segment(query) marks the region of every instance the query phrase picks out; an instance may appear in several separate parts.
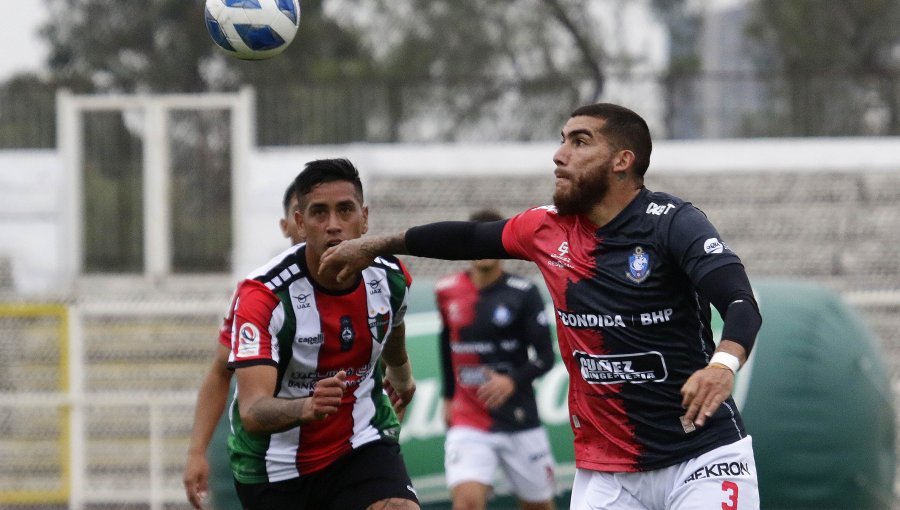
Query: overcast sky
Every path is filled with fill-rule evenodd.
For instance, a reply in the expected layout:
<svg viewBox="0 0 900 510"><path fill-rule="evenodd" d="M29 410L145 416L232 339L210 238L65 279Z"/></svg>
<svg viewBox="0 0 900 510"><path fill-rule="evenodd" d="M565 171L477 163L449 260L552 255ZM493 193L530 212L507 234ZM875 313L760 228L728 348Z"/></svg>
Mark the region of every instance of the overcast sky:
<svg viewBox="0 0 900 510"><path fill-rule="evenodd" d="M17 2L15 6L7 5L4 16L0 16L0 48L4 49L0 53L0 81L6 80L10 75L22 71L40 69L46 57L47 47L37 35L38 26L43 23L46 15L46 8L42 0L27 0L21 2Z"/></svg>

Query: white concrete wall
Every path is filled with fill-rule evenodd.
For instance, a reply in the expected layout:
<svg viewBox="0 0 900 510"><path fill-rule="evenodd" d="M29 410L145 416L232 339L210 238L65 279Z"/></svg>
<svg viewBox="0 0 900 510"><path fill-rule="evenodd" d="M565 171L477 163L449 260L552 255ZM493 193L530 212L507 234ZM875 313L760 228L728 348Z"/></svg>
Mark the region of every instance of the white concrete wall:
<svg viewBox="0 0 900 510"><path fill-rule="evenodd" d="M59 269L59 255L66 247L61 245L62 205L62 161L56 151L48 150L0 150L0 241L0 258L11 260L14 285L19 290L25 292L53 292L58 281L64 278Z"/></svg>
<svg viewBox="0 0 900 510"><path fill-rule="evenodd" d="M234 277L242 276L284 249L286 243L277 227L283 190L308 160L327 157L347 157L357 165L365 179L378 173L420 175L424 173L458 175L543 173L552 180L554 142L529 144L502 143L455 145L395 145L361 144L261 149L251 151L246 182L236 186L240 193L233 199L241 201L245 214L235 228ZM11 260L16 291L27 294L43 294L64 291L74 275L65 274L61 261L65 260L62 161L56 151L0 150L0 240L0 257ZM754 171L765 172L838 170L843 171L883 170L900 172L900 138L855 138L851 139L785 139L763 140L663 141L655 143L650 172L709 172Z"/></svg>

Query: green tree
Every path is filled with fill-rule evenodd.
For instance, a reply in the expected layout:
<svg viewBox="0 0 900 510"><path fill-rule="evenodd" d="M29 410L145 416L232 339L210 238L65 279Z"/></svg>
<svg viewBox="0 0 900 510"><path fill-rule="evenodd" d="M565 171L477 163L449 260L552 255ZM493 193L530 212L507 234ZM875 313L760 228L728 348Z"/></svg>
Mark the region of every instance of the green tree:
<svg viewBox="0 0 900 510"><path fill-rule="evenodd" d="M55 87L33 74L20 74L0 85L0 136L0 148L30 148L34 147L49 148L55 145L54 117L55 113L54 105Z"/></svg>
<svg viewBox="0 0 900 510"><path fill-rule="evenodd" d="M53 13L43 32L50 44L49 70L54 81L77 92L188 92L233 90L247 83L258 90L260 141L264 144L335 143L350 141L453 140L484 137L523 140L548 137L547 126L558 125L575 105L607 98L611 74L627 74L644 56L616 48L629 30L619 18L628 4L621 0L506 0L498 3L479 0L303 0L300 32L284 54L268 61L244 62L228 57L214 47L203 26L203 4L197 0L44 0Z"/></svg>
<svg viewBox="0 0 900 510"><path fill-rule="evenodd" d="M605 91L609 64L616 62L617 56L608 54L603 45L603 29L590 0L510 0L499 2L476 0L336 0L343 21L363 33L379 63L383 78L423 86L405 88L400 112L394 111L395 118L401 119L399 130L392 138L427 137L449 140L482 137L487 132L495 134L502 132L505 139L547 139L547 125L557 125L575 105L601 99ZM416 115L424 110L428 116Z"/></svg>
<svg viewBox="0 0 900 510"><path fill-rule="evenodd" d="M833 136L867 134L900 135L900 59L896 53L900 43L900 1L896 0L756 0L753 6L753 18L747 33L756 46L756 57L760 67L773 81L771 111L766 112L765 124L769 126L769 135Z"/></svg>

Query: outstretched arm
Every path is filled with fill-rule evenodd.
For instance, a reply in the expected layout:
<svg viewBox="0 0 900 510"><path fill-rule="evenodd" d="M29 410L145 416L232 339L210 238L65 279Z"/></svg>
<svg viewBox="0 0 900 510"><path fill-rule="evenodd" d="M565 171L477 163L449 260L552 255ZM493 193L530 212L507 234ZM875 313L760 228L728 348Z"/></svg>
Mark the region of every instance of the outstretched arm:
<svg viewBox="0 0 900 510"><path fill-rule="evenodd" d="M323 276L335 274L338 281L345 281L369 266L376 257L384 255L409 254L422 257L449 260L502 259L512 258L502 245L502 234L506 219L495 222L472 222L452 221L438 222L410 228L404 232L390 235L370 236L344 241L338 245L328 249L321 258L319 273Z"/></svg>

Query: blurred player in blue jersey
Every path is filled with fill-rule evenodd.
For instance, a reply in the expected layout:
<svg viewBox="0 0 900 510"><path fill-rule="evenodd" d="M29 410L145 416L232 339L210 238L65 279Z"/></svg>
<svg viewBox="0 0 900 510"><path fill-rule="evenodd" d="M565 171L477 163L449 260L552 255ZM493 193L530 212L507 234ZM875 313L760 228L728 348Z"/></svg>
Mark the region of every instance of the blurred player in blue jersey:
<svg viewBox="0 0 900 510"><path fill-rule="evenodd" d="M547 434L540 422L532 381L552 368L554 361L552 341L542 297L536 285L529 280L503 271L500 259L473 260L470 270L447 275L436 283L435 292L442 323L440 343L445 411L448 427L445 450L445 471L455 510L484 510L497 469L502 468L523 510L552 510L555 489L554 462ZM503 218L496 211L484 210L470 216L471 221L498 221Z"/></svg>
<svg viewBox="0 0 900 510"><path fill-rule="evenodd" d="M525 211L502 222L441 222L412 228L403 233L361 239L336 246L323 256L322 270L347 276L379 255L401 253L441 259L517 258L533 261L541 271L555 307L559 349L569 375L568 403L577 467L570 510L755 510L759 508L757 475L751 440L731 395L735 374L750 353L762 321L744 266L700 209L677 197L644 187L652 146L648 124L635 112L615 104L599 103L576 108L562 129L560 146L553 156L555 183L553 204ZM715 345L710 325L712 304L724 319L721 343Z"/></svg>

